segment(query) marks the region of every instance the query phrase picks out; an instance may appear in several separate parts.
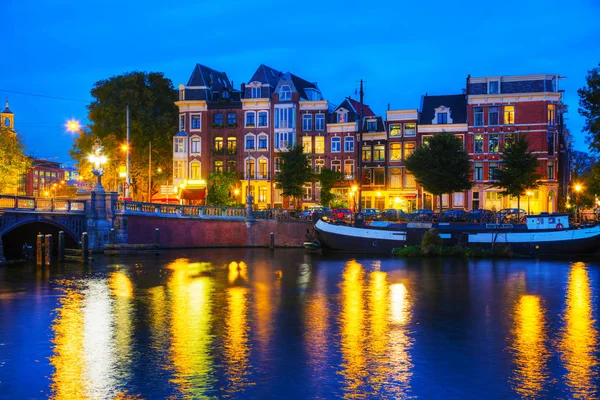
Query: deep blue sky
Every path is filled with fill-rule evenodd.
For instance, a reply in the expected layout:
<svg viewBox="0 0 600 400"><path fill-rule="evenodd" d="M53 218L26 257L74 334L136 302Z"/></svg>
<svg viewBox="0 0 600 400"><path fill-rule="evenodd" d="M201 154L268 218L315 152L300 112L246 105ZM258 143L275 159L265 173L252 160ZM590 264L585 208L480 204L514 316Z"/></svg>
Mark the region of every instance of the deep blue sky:
<svg viewBox="0 0 600 400"><path fill-rule="evenodd" d="M64 122L72 116L85 122L90 89L96 81L132 70L161 71L175 84L186 83L196 62L225 72L238 85L249 80L260 62L318 83L325 97L335 104L354 92L360 78L367 80L365 101L378 113L384 113L388 103L394 108L419 108L421 94L443 94L460 93L468 73L473 76L550 73L569 77L560 84L566 91L564 99L570 108L568 124L576 139L576 148L584 150L583 120L577 113L577 89L584 85L586 72L600 63L600 0L527 0L496 2L422 2L412 1L332 2L305 0L301 2L220 0L208 1L107 1L89 2L60 0L44 1L3 0L0 4L0 36L1 40L0 97L9 96L11 108L16 115L16 128L24 139L30 154L67 161L72 138L64 129ZM6 93L7 90L83 100L78 102Z"/></svg>

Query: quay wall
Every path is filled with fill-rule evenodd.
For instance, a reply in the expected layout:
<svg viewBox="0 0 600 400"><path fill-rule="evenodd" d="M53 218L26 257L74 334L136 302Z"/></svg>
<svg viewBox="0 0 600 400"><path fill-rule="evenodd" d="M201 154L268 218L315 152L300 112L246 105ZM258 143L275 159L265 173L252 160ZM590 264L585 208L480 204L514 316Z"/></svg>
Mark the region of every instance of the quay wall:
<svg viewBox="0 0 600 400"><path fill-rule="evenodd" d="M307 230L312 230L312 223L304 221L256 220L249 229L245 222L240 220L214 220L192 219L166 218L154 217L146 215L142 216L130 215L127 219L128 244L150 244L155 242L155 227L160 229L160 244L168 248L219 247L268 247L270 242L270 233L273 232L275 237L275 247L301 247L306 239Z"/></svg>

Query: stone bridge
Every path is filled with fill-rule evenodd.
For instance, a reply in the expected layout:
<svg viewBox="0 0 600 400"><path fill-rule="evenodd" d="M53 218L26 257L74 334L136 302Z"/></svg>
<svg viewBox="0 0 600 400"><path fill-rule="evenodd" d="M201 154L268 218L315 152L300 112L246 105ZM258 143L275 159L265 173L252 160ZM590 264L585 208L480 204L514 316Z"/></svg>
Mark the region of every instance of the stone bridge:
<svg viewBox="0 0 600 400"><path fill-rule="evenodd" d="M67 247L76 247L81 239L82 232L87 231L91 250L100 251L112 240L110 233L113 228L115 244L150 244L155 242L155 230L159 228L161 245L168 248L269 246L271 232L275 235L275 245L279 247L296 247L302 245L310 225L306 222L283 220L255 220L252 215L248 216L245 208L177 205L120 201L115 192L94 191L77 194L77 199L71 200L23 197L0 195L0 246L3 242L5 253L16 253L26 243L32 246L38 233L55 234L62 230L67 235ZM2 247L0 247L0 260L2 258Z"/></svg>

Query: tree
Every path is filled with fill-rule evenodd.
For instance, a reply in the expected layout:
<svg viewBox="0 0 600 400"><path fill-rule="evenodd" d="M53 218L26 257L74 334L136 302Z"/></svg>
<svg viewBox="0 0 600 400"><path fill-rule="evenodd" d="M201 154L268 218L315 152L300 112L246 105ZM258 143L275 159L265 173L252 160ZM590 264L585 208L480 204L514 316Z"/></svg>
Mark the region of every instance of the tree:
<svg viewBox="0 0 600 400"><path fill-rule="evenodd" d="M524 194L528 189L538 188L541 175L537 172L539 165L537 157L528 151L529 144L525 135L519 135L514 141L505 145L502 156L502 164L501 169L497 169L494 178L496 181L491 186L503 189L500 194L517 197L517 218L519 218L520 208L520 196Z"/></svg>
<svg viewBox="0 0 600 400"><path fill-rule="evenodd" d="M0 129L0 193L7 194L17 194L20 179L25 175L31 166L31 161L24 153L24 147L19 137L14 131L2 126Z"/></svg>
<svg viewBox="0 0 600 400"><path fill-rule="evenodd" d="M207 204L218 206L231 206L237 203L237 199L231 197L231 191L239 184L239 176L234 172L210 172L208 180L208 185Z"/></svg>
<svg viewBox="0 0 600 400"><path fill-rule="evenodd" d="M324 206L329 206L329 205L335 197L331 192L334 183L343 179L344 175L340 172L331 170L327 168L323 168L318 175L318 179L320 184L321 191L320 192L320 204Z"/></svg>
<svg viewBox="0 0 600 400"><path fill-rule="evenodd" d="M589 174L596 161L596 158L585 152L574 150L571 153L571 174L572 179L576 179L584 176Z"/></svg>
<svg viewBox="0 0 600 400"><path fill-rule="evenodd" d="M590 150L597 153L600 152L600 63L597 67L589 70L586 79L587 85L578 90L579 100L579 114L586 118L584 130L587 134L585 139L589 146Z"/></svg>
<svg viewBox="0 0 600 400"><path fill-rule="evenodd" d="M467 190L473 186L470 179L471 165L468 154L464 149L461 140L450 133L442 132L433 136L427 144L416 149L405 161L405 165L408 171L414 175L416 181L428 192L435 196L439 196L440 215L442 210L442 195Z"/></svg>
<svg viewBox="0 0 600 400"><path fill-rule="evenodd" d="M276 186L282 190L282 195L291 197L296 199L301 197L303 192L302 189L303 185L313 180L314 176L307 156L304 152L301 144L297 144L292 147L290 147L284 152L280 153L282 163L280 172L275 175Z"/></svg>
<svg viewBox="0 0 600 400"><path fill-rule="evenodd" d="M105 174L103 180L109 188L114 185L118 167L125 164L126 153L121 150L121 146L126 142L126 106L130 107L130 172L133 195L136 199L140 199L148 193L148 171L149 143L152 142L152 162L154 171L161 167L161 177L153 176L153 193L162 182L160 178L171 176L172 166L172 146L173 128L177 120L178 112L176 104L177 94L171 81L164 77L162 73L135 71L96 82L91 91L93 100L88 106L89 131L82 131L74 142L71 154L78 162L83 176L88 172L81 168L89 169L86 158L96 137L102 140L109 163L105 167Z"/></svg>

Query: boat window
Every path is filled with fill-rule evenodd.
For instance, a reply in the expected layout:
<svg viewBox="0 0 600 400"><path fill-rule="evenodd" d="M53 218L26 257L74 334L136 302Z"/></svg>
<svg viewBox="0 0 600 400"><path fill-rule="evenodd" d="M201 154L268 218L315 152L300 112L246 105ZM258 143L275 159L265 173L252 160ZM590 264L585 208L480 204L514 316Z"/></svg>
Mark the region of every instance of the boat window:
<svg viewBox="0 0 600 400"><path fill-rule="evenodd" d="M552 224L556 222L555 219L556 218L549 218L549 223Z"/></svg>
<svg viewBox="0 0 600 400"><path fill-rule="evenodd" d="M537 224L542 224L543 223L543 219L539 218L537 220Z"/></svg>

